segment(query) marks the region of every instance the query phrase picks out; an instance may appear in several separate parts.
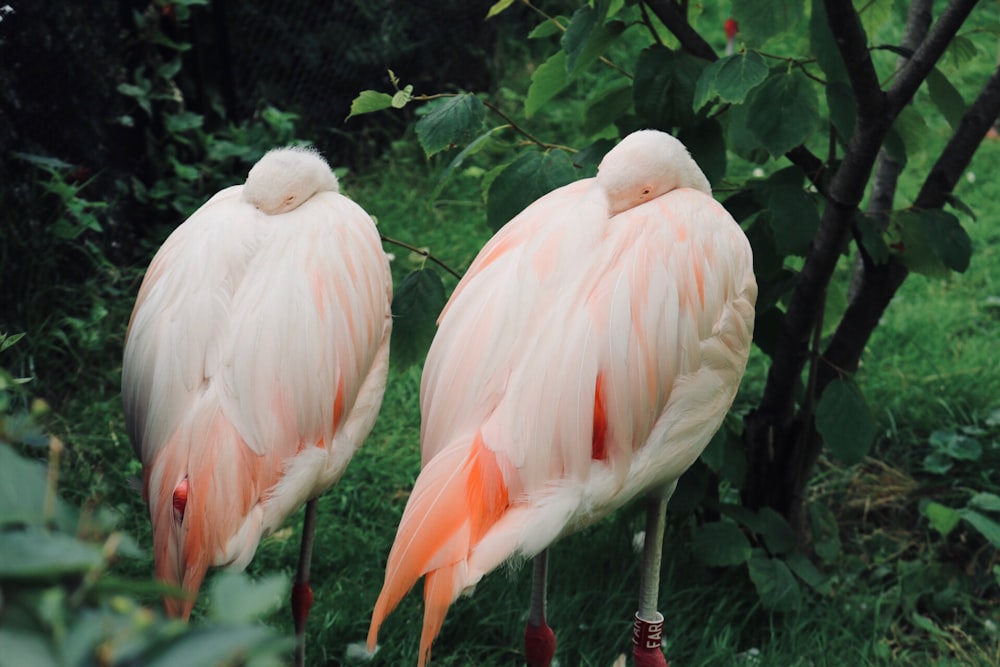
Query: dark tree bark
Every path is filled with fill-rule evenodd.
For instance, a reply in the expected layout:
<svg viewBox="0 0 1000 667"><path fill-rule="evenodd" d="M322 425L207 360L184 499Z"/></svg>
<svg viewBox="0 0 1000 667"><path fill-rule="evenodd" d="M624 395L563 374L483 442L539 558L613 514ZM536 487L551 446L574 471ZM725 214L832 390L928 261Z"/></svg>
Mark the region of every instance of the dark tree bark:
<svg viewBox="0 0 1000 667"><path fill-rule="evenodd" d="M803 537L806 532L802 505L805 489L823 445L814 427L812 411L816 399L839 372L855 370L865 343L853 346L845 357L825 355L815 367L817 373L801 406L795 402L802 372L809 355L810 333L820 326L824 297L839 255L849 241L857 211L882 144L894 120L933 67L975 5L975 0L956 0L950 3L895 79L894 84L884 92L879 85L867 47L867 40L859 19L850 3L827 0L825 5L832 32L844 63L856 100L856 124L841 163L831 181L821 225L799 277L781 329L779 340L760 405L746 416L744 436L748 455L748 485L744 492L744 503L753 508L769 506L784 514ZM887 290L881 307L866 302L870 294L867 277L852 305L869 313L883 310L906 276L905 270L887 269L882 284ZM878 318L852 322L858 311L849 308L839 327L867 341L878 322Z"/></svg>
<svg viewBox="0 0 1000 667"><path fill-rule="evenodd" d="M897 261L866 268L856 294L822 358L817 358L819 337L809 344L820 327L825 295L839 256L851 239L856 217L880 150L891 125L925 79L975 5L977 0L952 0L929 30L918 29L927 12L918 7L912 20L914 50L886 90L881 87L870 56L867 37L852 3L841 0L824 0L826 13L856 101L856 122L839 165L825 189L819 180L825 165L801 145L785 156L803 169L824 196L826 204L818 232L799 275L781 327L761 401L745 418L744 440L748 457L747 485L742 499L750 508L771 507L785 515L804 536L802 505L805 488L823 446L812 421L814 402L833 378L856 369L862 350L893 295L908 273ZM995 74L969 112L929 176L915 206L940 207L995 116ZM677 3L667 0L647 0L647 5L677 37L686 51L712 61L718 57L707 43L691 28ZM800 400L802 372L809 358L814 360L811 380L804 400Z"/></svg>

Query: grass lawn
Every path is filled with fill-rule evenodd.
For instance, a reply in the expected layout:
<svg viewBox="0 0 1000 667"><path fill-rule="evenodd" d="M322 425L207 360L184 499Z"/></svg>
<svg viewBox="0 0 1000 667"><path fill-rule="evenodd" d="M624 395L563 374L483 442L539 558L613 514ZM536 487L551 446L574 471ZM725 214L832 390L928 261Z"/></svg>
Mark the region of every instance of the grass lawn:
<svg viewBox="0 0 1000 667"><path fill-rule="evenodd" d="M977 215L976 221L960 216L975 245L970 270L942 281L914 274L906 281L868 345L856 378L875 415L879 431L872 455L856 467L821 458L807 503L836 517L840 546L817 561L831 584L828 595L807 591L798 609L781 614L764 610L745 568L707 569L694 558L688 546L694 519L689 515L671 514L664 555L660 607L666 618L667 656L677 666L803 667L875 665L1000 665L1000 556L969 517L976 494L1000 494L1000 204L995 175L1000 172L1000 140L986 140L956 193ZM396 527L419 467L419 368L392 368L382 409L371 435L337 486L322 496L313 567L314 605L310 619L308 657L311 665L367 664L349 655L364 638ZM558 634L560 666L610 666L630 648L630 629L638 588L638 558L632 544L644 521L641 506L633 506L555 545L550 555L549 621ZM461 272L490 235L479 188L480 171L459 172L437 201L427 201L448 156L427 163L407 135L361 174L347 173L341 188L375 216L384 234L424 247ZM95 369L93 387L66 400L47 425L67 443L62 491L72 502L120 515L120 526L146 549L146 557L118 560L113 574L143 579L152 573L151 537L146 511L135 485L142 473L126 437L116 378L119 367ZM531 568L515 564L486 577L471 598L460 599L452 608L433 652L435 666L520 664ZM419 585L384 624L373 665L415 665L422 613ZM277 533L264 540L248 570L251 578L295 570L302 511ZM738 406L754 404L767 369L764 355L754 354ZM425 259L400 248L389 247L397 282ZM916 176L904 174L898 205L905 205L920 187ZM290 634L292 624L286 603L266 622ZM132 301L113 306L123 332ZM845 285L852 262L844 257L835 279ZM206 610L203 595L194 616ZM444 277L449 292L456 280Z"/></svg>

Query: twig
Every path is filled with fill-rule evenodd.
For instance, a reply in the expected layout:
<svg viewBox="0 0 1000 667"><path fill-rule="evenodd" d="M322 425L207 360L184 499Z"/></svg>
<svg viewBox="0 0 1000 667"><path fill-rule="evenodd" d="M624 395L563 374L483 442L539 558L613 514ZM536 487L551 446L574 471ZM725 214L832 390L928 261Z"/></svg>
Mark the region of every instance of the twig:
<svg viewBox="0 0 1000 667"><path fill-rule="evenodd" d="M495 105L485 100L482 104L505 120L513 130L521 134L527 138L532 142L545 149L559 149L574 153L578 151L573 148L556 144L550 144L542 141L517 124L513 119Z"/></svg>
<svg viewBox="0 0 1000 667"><path fill-rule="evenodd" d="M645 2L640 2L639 5L643 23L645 25L652 36L653 40L660 46L664 46L663 42L655 28L648 13Z"/></svg>
<svg viewBox="0 0 1000 667"><path fill-rule="evenodd" d="M941 14L911 58L909 58L893 84L886 93L887 106L894 118L910 100L954 38L960 28L976 4L978 0L952 0Z"/></svg>
<svg viewBox="0 0 1000 667"><path fill-rule="evenodd" d="M691 26L682 10L671 0L642 0L680 42L682 47L690 53L696 56L713 62L718 60L718 56L708 42Z"/></svg>
<svg viewBox="0 0 1000 667"><path fill-rule="evenodd" d="M996 120L1000 111L1000 66L997 66L977 97L969 107L952 136L928 174L914 203L916 209L938 208L942 207L970 162L992 123Z"/></svg>
<svg viewBox="0 0 1000 667"><path fill-rule="evenodd" d="M446 271L456 278L460 280L463 276L448 265L428 251L414 246L405 242L388 237L383 234L379 234L382 241L388 243L401 247L424 257L437 264Z"/></svg>
<svg viewBox="0 0 1000 667"><path fill-rule="evenodd" d="M847 75L856 100L857 126L866 126L871 124L882 115L885 104L885 95L880 86L867 44L867 38L859 17L852 5L834 0L826 0L824 4L828 20L834 35L834 40L846 69Z"/></svg>
<svg viewBox="0 0 1000 667"><path fill-rule="evenodd" d="M799 59L772 54L757 50L758 53L763 57L784 62L788 62L796 66L801 69L805 76L825 86L827 83L825 79L811 73L806 67L807 64L816 62L816 58L803 59Z"/></svg>

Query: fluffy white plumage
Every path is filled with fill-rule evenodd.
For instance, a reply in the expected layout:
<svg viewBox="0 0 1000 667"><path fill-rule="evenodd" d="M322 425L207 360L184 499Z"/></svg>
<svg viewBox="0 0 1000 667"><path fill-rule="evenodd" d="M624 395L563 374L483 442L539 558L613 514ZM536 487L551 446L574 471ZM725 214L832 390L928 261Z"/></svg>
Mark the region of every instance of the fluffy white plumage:
<svg viewBox="0 0 1000 667"><path fill-rule="evenodd" d="M334 484L373 425L384 392L391 325L391 276L375 224L360 206L339 193L336 179L318 152L289 147L269 152L251 170L245 185L230 187L216 194L170 235L151 262L134 308L124 351L122 389L128 432L144 468L144 491L153 525L157 577L196 592L209 565L246 566L261 540L304 502ZM167 599L168 611L187 616L193 603Z"/></svg>
<svg viewBox="0 0 1000 667"><path fill-rule="evenodd" d="M575 182L540 198L507 224L484 247L448 301L424 368L421 392L423 468L406 507L388 561L385 582L373 615L368 645L373 647L380 623L421 575L425 575L425 616L420 658L423 665L450 603L505 560L533 557L558 538L607 515L639 494L671 484L698 458L730 407L746 365L753 326L756 291L750 246L740 227L711 196L708 181L679 141L659 131L641 131L628 136L603 159L596 178Z"/></svg>

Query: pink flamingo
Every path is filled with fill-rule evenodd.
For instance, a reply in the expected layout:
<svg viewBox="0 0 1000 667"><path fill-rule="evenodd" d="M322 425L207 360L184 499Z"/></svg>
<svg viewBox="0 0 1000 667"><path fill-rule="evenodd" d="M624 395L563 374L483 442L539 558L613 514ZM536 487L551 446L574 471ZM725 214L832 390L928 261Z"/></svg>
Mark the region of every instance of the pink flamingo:
<svg viewBox="0 0 1000 667"><path fill-rule="evenodd" d="M391 326L391 275L375 224L360 206L340 194L337 179L319 154L301 147L270 151L250 170L245 185L230 187L216 194L168 237L148 267L130 321L123 358L122 393L128 432L144 470L143 492L152 520L156 578L187 590L186 597L165 597L167 613L188 619L208 566L246 567L260 542L303 503L307 504L298 572L292 596L299 665L303 662L305 621L313 599L308 580L317 496L337 481L374 424L385 387Z"/></svg>
<svg viewBox="0 0 1000 667"><path fill-rule="evenodd" d="M545 622L545 553L554 540L594 522L638 496L648 495L649 506L633 652L639 666L666 665L659 642L663 619L657 604L665 506L680 475L694 462L722 422L744 373L752 334L756 290L750 245L738 224L711 196L709 183L681 143L668 134L648 129L629 135L605 156L595 178L578 181L541 197L501 229L480 252L443 311L421 378L422 468L403 513L371 622L367 645L373 650L381 623L422 575L425 606L418 664L424 666L449 606L489 572L510 559L534 558L532 599L525 640L529 666L549 665L555 650L555 635Z"/></svg>

